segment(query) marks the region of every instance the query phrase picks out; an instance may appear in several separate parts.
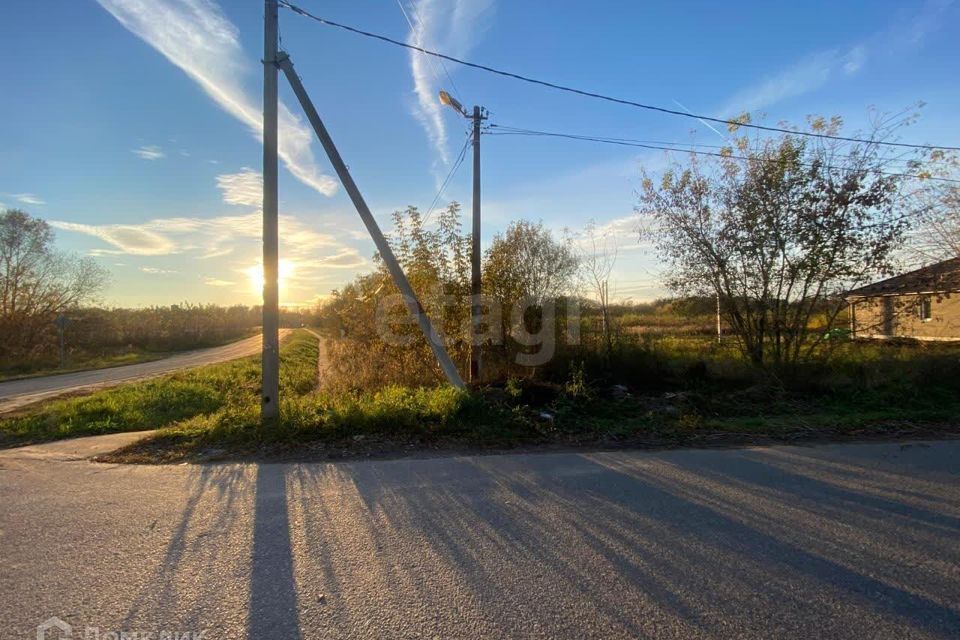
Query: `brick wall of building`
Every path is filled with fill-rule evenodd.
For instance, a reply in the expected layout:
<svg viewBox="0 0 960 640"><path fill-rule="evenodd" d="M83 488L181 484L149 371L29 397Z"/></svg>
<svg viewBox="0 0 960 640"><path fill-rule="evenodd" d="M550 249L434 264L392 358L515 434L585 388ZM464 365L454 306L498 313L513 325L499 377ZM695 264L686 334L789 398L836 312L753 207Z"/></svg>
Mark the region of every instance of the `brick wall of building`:
<svg viewBox="0 0 960 640"><path fill-rule="evenodd" d="M924 296L914 295L887 296L861 299L853 304L853 329L857 337L909 337L933 340L960 339L960 293ZM921 307L924 300L928 300L929 319L925 320L921 315Z"/></svg>

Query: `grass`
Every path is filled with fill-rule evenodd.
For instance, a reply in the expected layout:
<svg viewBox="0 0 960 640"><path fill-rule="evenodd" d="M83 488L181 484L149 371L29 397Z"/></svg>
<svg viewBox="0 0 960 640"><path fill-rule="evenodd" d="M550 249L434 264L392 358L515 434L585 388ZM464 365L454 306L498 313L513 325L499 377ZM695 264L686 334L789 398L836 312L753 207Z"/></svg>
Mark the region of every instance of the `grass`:
<svg viewBox="0 0 960 640"><path fill-rule="evenodd" d="M209 414L246 402L258 403L260 379L259 357L250 357L221 364L206 366L146 381L127 384L79 397L70 397L43 403L12 416L0 419L0 445L5 446L78 436L162 428L192 418ZM297 331L282 346L281 385L294 393L304 393L315 387L317 371L317 340L306 331Z"/></svg>
<svg viewBox="0 0 960 640"><path fill-rule="evenodd" d="M761 371L746 364L729 345L719 345L707 338L668 337L624 347L609 364L568 359L567 368L586 372L594 380L593 392L578 402L564 402L562 391L553 402L560 430L617 440L640 439L679 444L735 436L777 440L828 439L881 436L896 433L960 434L960 345L943 343L850 341L840 344L830 361L811 362L782 369ZM626 384L632 394L615 398L603 394L615 383Z"/></svg>
<svg viewBox="0 0 960 640"><path fill-rule="evenodd" d="M0 421L0 443L155 428L157 433L106 458L129 462L164 462L257 456L336 457L395 455L406 451L501 449L532 446L666 447L716 444L955 434L960 412L960 350L956 346L858 343L846 344L830 366L814 363L773 375L752 369L733 356L727 346L673 338L624 346L605 364L567 355L542 372L547 380L514 380L480 389L387 387L379 390L332 393L317 390L317 342L308 332L298 331L283 345L281 376L283 395L280 421L265 427L259 423L259 359L249 358L74 398L48 403L29 413Z"/></svg>
<svg viewBox="0 0 960 640"><path fill-rule="evenodd" d="M286 456L326 459L348 456L391 456L411 451L448 450L499 450L520 447L665 447L856 439L899 436L956 435L960 408L960 376L950 378L947 362L910 367L906 380L890 373L884 383L865 387L862 380L831 381L818 388L784 385L782 381L765 381L733 389L727 380L666 378L675 388L669 391L615 388L587 378L584 367L573 367L564 383L521 380L473 391L459 391L449 387L424 388L388 387L378 391L331 395L313 391L288 397L282 407L280 424L262 429L255 403L231 404L217 411L187 419L158 431L152 438L115 454L113 461L158 462L252 456ZM924 370L947 372L948 377L933 385Z"/></svg>
<svg viewBox="0 0 960 640"><path fill-rule="evenodd" d="M258 407L250 403L228 405L216 412L181 421L160 430L149 438L117 453L111 459L129 462L168 462L188 459L259 455L281 455L311 451L323 457L337 457L351 453L393 453L401 449L445 448L452 445L468 447L511 446L535 440L535 435L510 410L487 402L482 395L449 387L415 388L392 386L375 392L331 395L317 392L289 397L282 404L280 422L264 429L260 424Z"/></svg>

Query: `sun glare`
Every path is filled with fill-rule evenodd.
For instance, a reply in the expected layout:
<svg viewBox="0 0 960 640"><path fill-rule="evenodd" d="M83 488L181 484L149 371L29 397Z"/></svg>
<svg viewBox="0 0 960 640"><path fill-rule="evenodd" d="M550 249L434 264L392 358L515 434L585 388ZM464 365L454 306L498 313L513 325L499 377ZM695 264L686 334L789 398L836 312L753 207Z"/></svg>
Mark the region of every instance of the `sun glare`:
<svg viewBox="0 0 960 640"><path fill-rule="evenodd" d="M258 295L262 294L264 283L264 278L263 269L261 264L256 264L245 269L252 291ZM279 262L279 288L282 293L285 289L289 279L293 276L295 269L292 261L281 259Z"/></svg>

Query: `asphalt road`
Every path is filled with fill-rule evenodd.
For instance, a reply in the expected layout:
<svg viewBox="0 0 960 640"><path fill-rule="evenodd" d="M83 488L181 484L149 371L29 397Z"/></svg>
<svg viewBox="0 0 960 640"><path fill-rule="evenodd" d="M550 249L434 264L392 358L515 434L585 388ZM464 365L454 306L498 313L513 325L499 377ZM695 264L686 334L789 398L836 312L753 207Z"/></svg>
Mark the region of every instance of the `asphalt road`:
<svg viewBox="0 0 960 640"><path fill-rule="evenodd" d="M222 362L260 353L263 338L259 335L222 346L183 352L160 360L116 367L0 382L0 414L10 412L29 404L61 395L104 388L128 382L155 377L183 369ZM290 330L282 329L281 333L285 334Z"/></svg>
<svg viewBox="0 0 960 640"><path fill-rule="evenodd" d="M74 637L125 630L156 639L163 632L206 631L204 638L800 638L960 638L960 441L727 450L518 455L318 464L240 464L161 467L102 465L76 459L98 450L86 441L0 451L0 638L36 638L36 625L54 615L75 626ZM122 434L106 444L108 449L131 437Z"/></svg>

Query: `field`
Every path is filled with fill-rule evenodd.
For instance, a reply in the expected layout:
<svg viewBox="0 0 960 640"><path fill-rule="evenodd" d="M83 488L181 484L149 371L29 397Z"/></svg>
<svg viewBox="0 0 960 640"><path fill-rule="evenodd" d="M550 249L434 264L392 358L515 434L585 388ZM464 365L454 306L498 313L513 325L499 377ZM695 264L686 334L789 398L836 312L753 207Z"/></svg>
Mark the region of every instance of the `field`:
<svg viewBox="0 0 960 640"><path fill-rule="evenodd" d="M307 331L295 331L282 348L282 401L280 422L261 427L259 416L259 360L253 357L50 403L0 421L0 444L6 445L82 435L157 428L150 438L110 457L117 461L162 462L256 456L325 458L394 455L435 450L497 450L519 447L662 447L955 434L960 407L960 344L844 341L833 346L832 357L776 371L758 369L743 360L730 336L719 343L709 332L709 317L666 316L644 323L644 314L623 315L613 350L608 353L597 347L597 336L588 330L579 346L565 348L534 376L516 376L460 391L445 386L425 387L396 385L348 391L341 385L317 385L318 340Z"/></svg>
<svg viewBox="0 0 960 640"><path fill-rule="evenodd" d="M112 456L114 460L148 462L246 456L334 459L342 457L388 456L437 451L468 451L550 447L675 447L880 438L955 434L960 405L960 346L853 342L842 344L830 365L811 364L777 376L759 372L740 360L731 347L701 336L663 337L623 346L607 364L566 354L538 379L514 378L461 393L447 387L413 388L392 385L378 390L330 393L312 391L287 398L280 423L267 432L259 428L255 403L186 420L161 430L153 439Z"/></svg>

